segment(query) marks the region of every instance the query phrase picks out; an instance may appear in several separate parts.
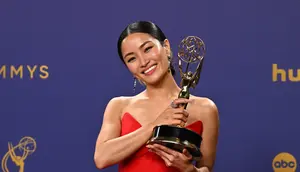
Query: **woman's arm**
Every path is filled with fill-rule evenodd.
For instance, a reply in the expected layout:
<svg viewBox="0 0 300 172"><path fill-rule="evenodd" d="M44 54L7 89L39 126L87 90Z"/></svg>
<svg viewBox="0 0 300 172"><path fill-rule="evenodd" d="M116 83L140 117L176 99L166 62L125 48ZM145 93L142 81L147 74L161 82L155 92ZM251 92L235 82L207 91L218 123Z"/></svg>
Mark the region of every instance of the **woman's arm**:
<svg viewBox="0 0 300 172"><path fill-rule="evenodd" d="M120 138L121 127L120 118L122 111L122 107L124 107L124 98L113 98L108 104L105 111L103 121L102 127L97 139L96 144L94 156L94 160L97 168L102 169L119 162L127 157L136 151L145 143L146 143L151 136L154 127L150 124L142 127L133 132L121 137Z"/></svg>
<svg viewBox="0 0 300 172"><path fill-rule="evenodd" d="M212 171L216 155L216 148L218 137L219 120L217 107L211 100L207 99L203 101L203 99L196 102L196 109L195 113L201 113L201 119L203 123L203 131L202 136L203 140L200 148L203 156L195 167L191 162L191 155L185 150L181 153L161 145L157 144L147 146L150 150L160 156L164 160L166 165L169 166L176 167L179 171L184 172L210 172Z"/></svg>
<svg viewBox="0 0 300 172"><path fill-rule="evenodd" d="M209 99L206 99L204 103L200 103L203 104L200 106L202 110L201 111L203 114L203 120L202 118L203 124L203 131L202 135L203 141L202 141L200 149L203 156L199 162L197 163L197 167L201 169L201 166L203 170L201 171L208 171L203 169L208 168L209 171L212 171L214 164L216 156L216 149L218 141L219 125L219 115L217 107L214 102Z"/></svg>

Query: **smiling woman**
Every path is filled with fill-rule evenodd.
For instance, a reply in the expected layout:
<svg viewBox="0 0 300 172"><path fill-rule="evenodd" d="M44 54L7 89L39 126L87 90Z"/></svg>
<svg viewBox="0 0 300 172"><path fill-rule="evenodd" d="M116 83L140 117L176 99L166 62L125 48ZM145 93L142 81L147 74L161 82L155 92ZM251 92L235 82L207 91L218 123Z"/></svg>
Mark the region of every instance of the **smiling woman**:
<svg viewBox="0 0 300 172"><path fill-rule="evenodd" d="M94 158L97 168L102 169L118 163L120 172L131 172L144 171L151 166L149 171L162 172L181 172L212 171L215 159L218 137L219 121L217 108L214 102L210 99L191 95L189 99L177 98L180 90L173 76L175 72L171 62L172 54L169 41L159 27L152 22L142 21L129 24L121 34L118 41L118 51L120 58L124 63L133 76L145 84L145 90L132 97L126 97L122 96L113 98L108 104L104 112L103 123L96 144ZM178 152L160 145L146 145L152 134L153 128L159 125L180 125L190 129L201 135L203 139L202 144L200 149L203 155L201 160L194 166L191 161L191 155L185 150ZM184 103L188 103L186 110L180 106L175 106Z"/></svg>
<svg viewBox="0 0 300 172"><path fill-rule="evenodd" d="M118 41L118 52L121 59L127 66L130 71L135 77L141 81L145 81L142 78L150 75L159 70L165 74L168 69L174 76L175 71L171 61L172 54L170 49L170 45L164 34L159 27L154 24L150 22L137 22L130 25L123 31ZM157 66L154 62L159 61L157 60L161 61L161 66ZM150 61L154 63L149 63L151 58L156 58ZM140 65L142 68L135 70ZM164 76L158 74L155 76ZM160 78L155 79L160 81Z"/></svg>

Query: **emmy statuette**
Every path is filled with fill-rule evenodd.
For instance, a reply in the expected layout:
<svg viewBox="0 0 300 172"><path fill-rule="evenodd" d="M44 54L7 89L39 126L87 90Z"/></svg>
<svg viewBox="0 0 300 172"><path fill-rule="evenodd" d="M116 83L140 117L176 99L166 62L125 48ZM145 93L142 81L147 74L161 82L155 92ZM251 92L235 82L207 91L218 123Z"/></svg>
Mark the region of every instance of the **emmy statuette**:
<svg viewBox="0 0 300 172"><path fill-rule="evenodd" d="M183 98L190 99L190 93L189 91L190 87L195 88L199 81L201 71L205 53L205 45L203 41L199 37L195 36L189 36L184 38L179 45L178 56L179 63L178 63L181 80L180 86L181 90L177 98ZM182 152L184 148L187 149L192 156L194 160L199 160L202 155L200 151L200 146L202 141L202 137L197 133L189 129L179 126L165 125L155 126L151 139L148 142L148 144L160 144L177 151ZM192 73L192 66L194 65L196 69ZM187 105L186 103L183 108L186 109ZM182 70L184 64L185 68L185 71Z"/></svg>

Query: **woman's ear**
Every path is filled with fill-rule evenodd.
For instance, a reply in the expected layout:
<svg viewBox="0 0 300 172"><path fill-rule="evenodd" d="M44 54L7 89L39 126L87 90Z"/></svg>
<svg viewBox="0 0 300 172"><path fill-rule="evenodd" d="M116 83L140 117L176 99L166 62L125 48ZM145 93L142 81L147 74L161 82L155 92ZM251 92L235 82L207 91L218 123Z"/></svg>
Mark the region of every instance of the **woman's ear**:
<svg viewBox="0 0 300 172"><path fill-rule="evenodd" d="M164 49L165 47L166 53L169 57L171 55L170 52L171 54L170 48L170 44L168 40L169 39L165 39L163 45Z"/></svg>

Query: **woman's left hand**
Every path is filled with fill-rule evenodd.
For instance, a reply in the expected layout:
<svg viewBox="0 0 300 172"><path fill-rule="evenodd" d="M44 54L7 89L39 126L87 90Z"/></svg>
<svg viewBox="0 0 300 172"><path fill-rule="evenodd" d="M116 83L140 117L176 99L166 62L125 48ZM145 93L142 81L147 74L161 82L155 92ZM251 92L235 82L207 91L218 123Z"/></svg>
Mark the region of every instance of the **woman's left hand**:
<svg viewBox="0 0 300 172"><path fill-rule="evenodd" d="M151 152L155 153L162 158L165 162L166 166L170 167L174 167L181 171L182 172L193 172L196 170L193 164L191 163L192 157L186 149L184 149L182 153L179 152L168 148L162 145L156 144L152 144L154 145L147 145L147 147Z"/></svg>

